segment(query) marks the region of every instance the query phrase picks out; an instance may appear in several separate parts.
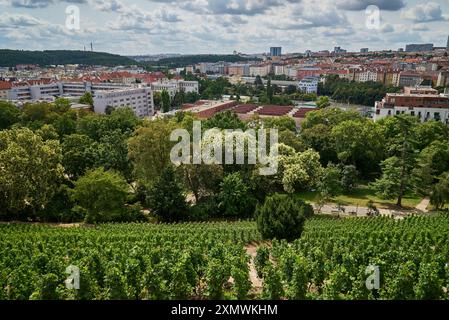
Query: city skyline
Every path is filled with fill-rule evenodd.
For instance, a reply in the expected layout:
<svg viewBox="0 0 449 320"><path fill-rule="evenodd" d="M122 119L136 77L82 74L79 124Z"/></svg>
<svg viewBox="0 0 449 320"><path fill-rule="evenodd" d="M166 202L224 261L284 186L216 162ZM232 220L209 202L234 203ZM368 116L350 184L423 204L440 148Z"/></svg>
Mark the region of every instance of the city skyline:
<svg viewBox="0 0 449 320"><path fill-rule="evenodd" d="M299 1L287 0L185 0L177 1L149 0L67 0L63 1L47 0L0 0L0 9L3 13L0 22L2 48L32 50L59 49L81 50L90 48L90 43L94 43L94 50L125 55L139 55L169 53L196 54L203 53L230 53L234 51L249 53L266 53L270 46L281 46L284 53L324 50L332 50L335 45L356 52L367 46L370 50L398 49L408 43L432 43L439 48L446 45L449 20L449 0L443 0L424 3L416 0L381 0L376 1L354 0L322 1L303 0ZM80 30L69 30L66 26L66 6L77 5L80 11ZM369 4L376 4L380 10L379 25L367 26L367 15L365 10Z"/></svg>

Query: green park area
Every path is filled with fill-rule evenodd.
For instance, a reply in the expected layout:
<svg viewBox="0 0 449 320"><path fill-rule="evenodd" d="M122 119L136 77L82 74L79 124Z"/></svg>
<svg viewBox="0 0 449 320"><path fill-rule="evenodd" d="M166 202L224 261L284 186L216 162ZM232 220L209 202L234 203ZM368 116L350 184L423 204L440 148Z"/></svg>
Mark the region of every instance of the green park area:
<svg viewBox="0 0 449 320"><path fill-rule="evenodd" d="M361 185L354 189L349 193L332 197L325 201L327 203L339 203L342 205L367 206L367 202L371 200L377 208L394 209L398 208L396 204L397 199L383 199L376 195L375 191L371 188L365 185ZM402 209L411 209L417 206L422 198L416 195L410 193L406 193L402 200ZM305 191L296 194L301 199L313 203L320 201L320 195L318 191Z"/></svg>

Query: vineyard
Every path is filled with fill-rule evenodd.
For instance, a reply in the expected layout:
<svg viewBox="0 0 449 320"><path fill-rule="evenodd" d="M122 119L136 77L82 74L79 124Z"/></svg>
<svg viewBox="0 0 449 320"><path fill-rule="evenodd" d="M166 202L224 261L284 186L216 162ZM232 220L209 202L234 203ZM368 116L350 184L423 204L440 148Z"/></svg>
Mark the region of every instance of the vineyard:
<svg viewBox="0 0 449 320"><path fill-rule="evenodd" d="M290 243L279 241L263 244L255 224L249 221L170 224L106 224L95 227L85 226L67 228L30 224L0 224L0 300L7 299L238 299L251 298L278 299L445 299L449 297L446 289L449 283L449 216L442 215L431 217L409 217L401 221L385 217L340 219L329 217L315 217L307 220L302 238ZM263 289L259 292L253 289L250 279L249 257L244 246L250 243L259 243L255 264L257 273L263 280ZM378 266L380 274L380 287L368 290L365 283L368 276L365 272L368 265ZM65 281L69 275L66 271L70 265L79 268L80 286L78 290L66 288Z"/></svg>

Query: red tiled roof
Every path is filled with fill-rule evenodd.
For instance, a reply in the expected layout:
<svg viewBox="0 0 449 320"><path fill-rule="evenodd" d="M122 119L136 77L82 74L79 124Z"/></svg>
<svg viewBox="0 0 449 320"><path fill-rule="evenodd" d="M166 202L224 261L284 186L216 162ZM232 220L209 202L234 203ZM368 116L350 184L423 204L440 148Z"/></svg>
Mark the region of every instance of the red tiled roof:
<svg viewBox="0 0 449 320"><path fill-rule="evenodd" d="M8 90L12 88L12 83L10 82L4 81L0 81L0 90Z"/></svg>

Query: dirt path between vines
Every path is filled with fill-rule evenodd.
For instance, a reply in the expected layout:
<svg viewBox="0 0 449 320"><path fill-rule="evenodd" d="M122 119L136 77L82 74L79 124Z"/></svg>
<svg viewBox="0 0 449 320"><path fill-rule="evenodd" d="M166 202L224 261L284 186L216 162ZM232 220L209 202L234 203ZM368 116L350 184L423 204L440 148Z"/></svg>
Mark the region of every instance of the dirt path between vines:
<svg viewBox="0 0 449 320"><path fill-rule="evenodd" d="M261 279L257 276L257 272L255 267L254 260L255 257L257 252L258 244L257 244L252 243L245 246L246 251L248 255L250 255L251 258L249 264L250 269L249 272L250 280L252 284L252 293L256 294L260 294L262 291L262 279Z"/></svg>

